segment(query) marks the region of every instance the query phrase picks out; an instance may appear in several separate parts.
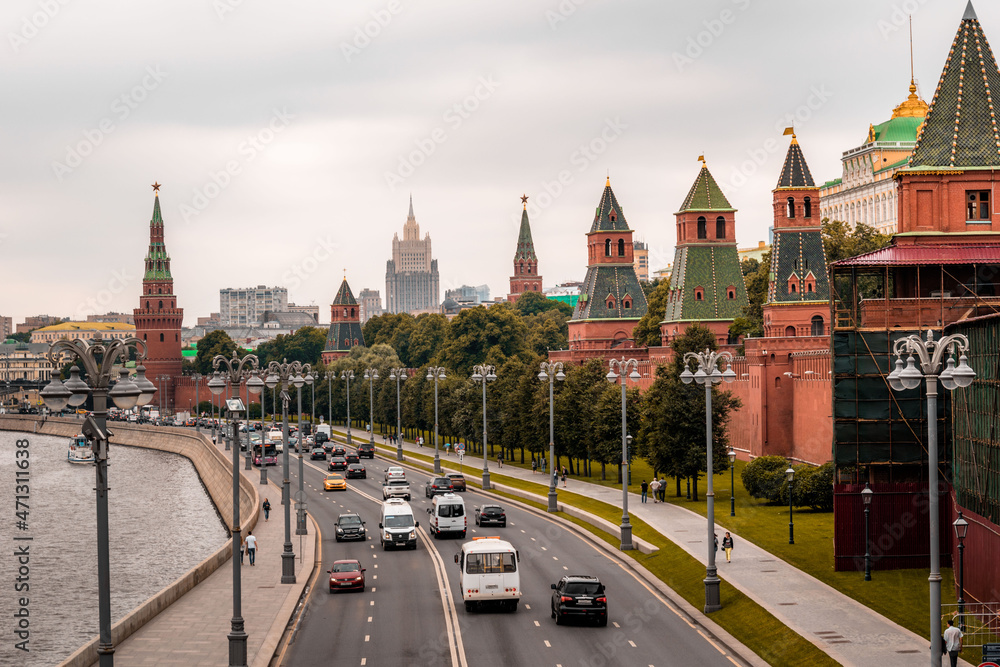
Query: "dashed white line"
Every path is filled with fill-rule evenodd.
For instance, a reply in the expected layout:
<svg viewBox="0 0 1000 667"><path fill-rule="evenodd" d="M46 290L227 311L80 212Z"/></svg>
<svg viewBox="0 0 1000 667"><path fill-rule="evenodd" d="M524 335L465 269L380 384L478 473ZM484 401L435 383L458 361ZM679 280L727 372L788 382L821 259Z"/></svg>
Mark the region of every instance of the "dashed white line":
<svg viewBox="0 0 1000 667"><path fill-rule="evenodd" d="M567 566L563 566L564 571L565 570L568 570L568 567Z"/></svg>
<svg viewBox="0 0 1000 667"><path fill-rule="evenodd" d="M522 534L523 533L527 533L526 532L524 529L521 529Z"/></svg>
<svg viewBox="0 0 1000 667"><path fill-rule="evenodd" d="M365 642L369 642L370 640L370 635L365 635L365 639L364 640Z"/></svg>
<svg viewBox="0 0 1000 667"><path fill-rule="evenodd" d="M546 647L551 648L551 645L549 641L548 640L544 640L544 643Z"/></svg>
<svg viewBox="0 0 1000 667"><path fill-rule="evenodd" d="M525 608L528 610L532 609L530 608L532 607L528 604L525 604Z"/></svg>
<svg viewBox="0 0 1000 667"><path fill-rule="evenodd" d="M370 606L374 606L375 602L376 601L370 601Z"/></svg>
<svg viewBox="0 0 1000 667"><path fill-rule="evenodd" d="M612 622L615 628L620 628L620 625L616 622Z"/></svg>
<svg viewBox="0 0 1000 667"><path fill-rule="evenodd" d="M634 641L630 640L628 640L628 643L634 648L636 648L636 645Z"/></svg>
<svg viewBox="0 0 1000 667"><path fill-rule="evenodd" d="M534 621L533 621L535 626L538 627L540 627L540 622L536 620Z"/></svg>
<svg viewBox="0 0 1000 667"><path fill-rule="evenodd" d="M547 548L545 547L540 547L542 551L547 551Z"/></svg>
<svg viewBox="0 0 1000 667"><path fill-rule="evenodd" d="M558 561L558 557L554 556L553 555L553 560Z"/></svg>
<svg viewBox="0 0 1000 667"><path fill-rule="evenodd" d="M362 658L360 663L362 666L366 665L366 658Z"/></svg>
<svg viewBox="0 0 1000 667"><path fill-rule="evenodd" d="M371 616L369 616L367 620L367 622L371 623L373 621L373 617Z"/></svg>

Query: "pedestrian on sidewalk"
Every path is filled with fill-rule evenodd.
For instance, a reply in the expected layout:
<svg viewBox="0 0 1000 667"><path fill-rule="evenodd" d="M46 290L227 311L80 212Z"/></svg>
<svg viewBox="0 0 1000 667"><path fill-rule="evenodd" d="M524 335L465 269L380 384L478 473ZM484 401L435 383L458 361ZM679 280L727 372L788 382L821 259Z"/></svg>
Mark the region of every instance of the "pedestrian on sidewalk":
<svg viewBox="0 0 1000 667"><path fill-rule="evenodd" d="M266 497L262 506L265 516L265 522L269 521L269 514L271 510L271 505Z"/></svg>
<svg viewBox="0 0 1000 667"><path fill-rule="evenodd" d="M503 456L502 452L498 454L498 467L502 469L503 463Z"/></svg>
<svg viewBox="0 0 1000 667"><path fill-rule="evenodd" d="M240 549L240 557L241 567L244 563L244 556L246 545L246 539L245 537L241 540Z"/></svg>
<svg viewBox="0 0 1000 667"><path fill-rule="evenodd" d="M665 477L660 480L660 501L665 503L665 497L667 485Z"/></svg>
<svg viewBox="0 0 1000 667"><path fill-rule="evenodd" d="M546 467L547 463L545 458L543 454L540 460L540 467L543 474L546 472Z"/></svg>
<svg viewBox="0 0 1000 667"><path fill-rule="evenodd" d="M649 487L652 493L655 505L658 501L658 493L660 486L660 481L655 476Z"/></svg>
<svg viewBox="0 0 1000 667"><path fill-rule="evenodd" d="M532 456L531 463L531 467L534 475L537 471L538 464L536 459Z"/></svg>
<svg viewBox="0 0 1000 667"><path fill-rule="evenodd" d="M719 547L719 543L717 533L715 533L714 536L714 552L718 552Z"/></svg>
<svg viewBox="0 0 1000 667"><path fill-rule="evenodd" d="M257 548L257 538L253 536L252 531L248 531L248 534L246 538L246 550L248 555L250 566L255 566L255 555Z"/></svg>
<svg viewBox="0 0 1000 667"><path fill-rule="evenodd" d="M731 561L731 556L734 544L733 538L727 530L724 537L722 542L722 546L725 552L726 556L727 563Z"/></svg>
<svg viewBox="0 0 1000 667"><path fill-rule="evenodd" d="M960 629L954 625L954 620L950 617L947 621L948 628L943 632L944 648L949 657L951 667L957 667L957 663L959 655L962 649L962 639L964 635Z"/></svg>
<svg viewBox="0 0 1000 667"><path fill-rule="evenodd" d="M642 479L641 486L641 503L647 503L647 497L648 485L646 481Z"/></svg>
<svg viewBox="0 0 1000 667"><path fill-rule="evenodd" d="M562 476L562 482L565 489L567 485L567 472L565 466L563 467Z"/></svg>

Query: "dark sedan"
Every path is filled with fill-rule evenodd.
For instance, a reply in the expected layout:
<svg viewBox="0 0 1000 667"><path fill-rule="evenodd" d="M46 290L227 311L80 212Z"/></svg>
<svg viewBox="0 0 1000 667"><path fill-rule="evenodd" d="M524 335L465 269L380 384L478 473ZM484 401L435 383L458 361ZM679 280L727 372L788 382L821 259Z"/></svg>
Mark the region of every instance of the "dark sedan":
<svg viewBox="0 0 1000 667"><path fill-rule="evenodd" d="M328 469L332 471L342 470L346 470L348 466L346 459L342 456L333 456L330 460L328 465Z"/></svg>
<svg viewBox="0 0 1000 667"><path fill-rule="evenodd" d="M310 453L310 460L326 460L326 454L325 450L321 447L314 447Z"/></svg>
<svg viewBox="0 0 1000 667"><path fill-rule="evenodd" d="M425 485L425 497L429 498L437 495L451 492L454 490L451 481L446 477L437 477L428 481Z"/></svg>
<svg viewBox="0 0 1000 667"><path fill-rule="evenodd" d="M329 583L329 589L331 593L343 590L356 590L363 591L365 588L365 570L357 560L339 560L334 562L332 569L327 572L330 574Z"/></svg>
<svg viewBox="0 0 1000 667"><path fill-rule="evenodd" d="M506 527L507 522L504 509L498 505L483 505L485 506L475 508L474 517L477 526L494 525Z"/></svg>
<svg viewBox="0 0 1000 667"><path fill-rule="evenodd" d="M355 452L349 452L344 455L346 461L350 464L355 464L360 463L360 459L359 455Z"/></svg>
<svg viewBox="0 0 1000 667"><path fill-rule="evenodd" d="M550 585L553 591L550 608L551 615L559 626L567 619L573 617L583 618L587 620L596 620L599 626L606 626L608 621L608 605L604 586L597 577L584 575L563 576L558 583Z"/></svg>
<svg viewBox="0 0 1000 667"><path fill-rule="evenodd" d="M467 490L466 481L463 474L459 473L450 473L445 476L451 480L454 492L464 492Z"/></svg>
<svg viewBox="0 0 1000 667"><path fill-rule="evenodd" d="M360 478L365 479L367 476L365 467L358 463L349 463L346 472L346 477L350 479L353 478Z"/></svg>
<svg viewBox="0 0 1000 667"><path fill-rule="evenodd" d="M333 445L332 452L333 456L338 456L342 457L346 455L346 450L344 446L339 444Z"/></svg>

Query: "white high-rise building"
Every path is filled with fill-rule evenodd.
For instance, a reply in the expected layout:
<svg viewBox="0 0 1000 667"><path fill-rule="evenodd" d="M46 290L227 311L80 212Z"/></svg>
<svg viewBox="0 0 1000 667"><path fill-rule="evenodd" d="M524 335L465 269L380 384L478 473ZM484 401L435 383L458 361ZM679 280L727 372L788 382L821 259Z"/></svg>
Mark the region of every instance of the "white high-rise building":
<svg viewBox="0 0 1000 667"><path fill-rule="evenodd" d="M288 292L286 287L267 287L259 284L256 288L226 288L220 290L220 326L250 326L260 321L266 311L279 312L288 312Z"/></svg>

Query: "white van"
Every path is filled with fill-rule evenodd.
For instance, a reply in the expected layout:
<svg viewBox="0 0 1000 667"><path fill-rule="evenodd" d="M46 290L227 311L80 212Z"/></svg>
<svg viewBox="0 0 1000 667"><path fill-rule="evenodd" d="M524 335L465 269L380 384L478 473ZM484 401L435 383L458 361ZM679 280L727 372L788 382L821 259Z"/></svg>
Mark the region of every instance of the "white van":
<svg viewBox="0 0 1000 667"><path fill-rule="evenodd" d="M419 526L419 522L415 521L411 507L406 501L400 498L389 498L383 503L380 516L379 527L380 540L383 550L391 546L397 547L404 546L415 550L417 543L416 530Z"/></svg>
<svg viewBox="0 0 1000 667"><path fill-rule="evenodd" d="M432 500L432 507L426 509L430 515L429 532L439 539L442 533L457 532L463 539L466 535L467 527L467 518L464 500L455 493L450 492L443 494L435 495Z"/></svg>
<svg viewBox="0 0 1000 667"><path fill-rule="evenodd" d="M455 556L455 561L459 564L462 590L466 611L472 611L483 604L495 603L507 611L516 611L518 603L522 595L519 578L519 554L510 543L495 537L476 537L470 542L463 544L461 552Z"/></svg>

